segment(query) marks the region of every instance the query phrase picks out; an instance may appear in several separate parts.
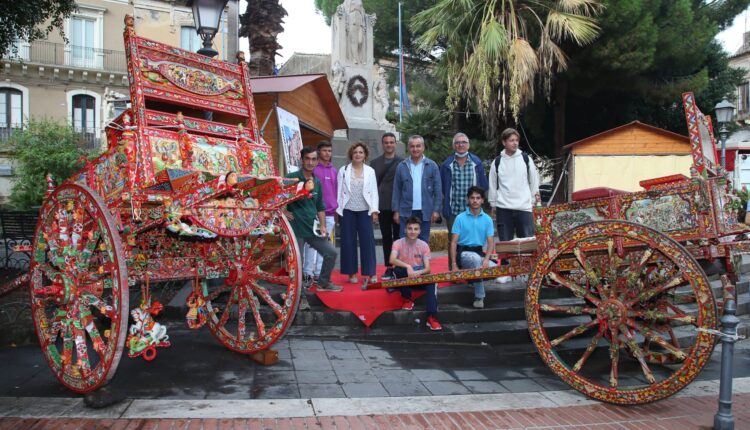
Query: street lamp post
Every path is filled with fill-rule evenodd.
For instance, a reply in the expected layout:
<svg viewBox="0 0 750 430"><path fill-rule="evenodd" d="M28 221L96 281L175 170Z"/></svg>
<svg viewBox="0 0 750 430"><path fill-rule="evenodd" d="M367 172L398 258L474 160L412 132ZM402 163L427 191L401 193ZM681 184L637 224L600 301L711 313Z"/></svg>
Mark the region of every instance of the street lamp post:
<svg viewBox="0 0 750 430"><path fill-rule="evenodd" d="M726 127L726 124L732 121L735 106L727 100L726 95L722 101L716 104L715 109L716 118L720 125L719 135L721 143L721 163L722 169L726 170L726 142L728 135L728 131Z"/></svg>
<svg viewBox="0 0 750 430"><path fill-rule="evenodd" d="M197 53L210 57L214 57L219 53L212 47L213 39L219 28L222 14L229 0L189 0L187 5L192 7L193 16L196 30L203 42L203 47Z"/></svg>

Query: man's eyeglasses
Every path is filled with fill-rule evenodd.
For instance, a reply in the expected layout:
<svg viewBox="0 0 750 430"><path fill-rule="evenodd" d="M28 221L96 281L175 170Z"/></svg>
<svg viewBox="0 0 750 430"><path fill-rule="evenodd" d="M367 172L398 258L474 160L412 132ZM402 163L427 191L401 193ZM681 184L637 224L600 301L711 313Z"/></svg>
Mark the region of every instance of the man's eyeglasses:
<svg viewBox="0 0 750 430"><path fill-rule="evenodd" d="M467 145L470 143L467 141L456 141L455 140L454 145L462 144Z"/></svg>

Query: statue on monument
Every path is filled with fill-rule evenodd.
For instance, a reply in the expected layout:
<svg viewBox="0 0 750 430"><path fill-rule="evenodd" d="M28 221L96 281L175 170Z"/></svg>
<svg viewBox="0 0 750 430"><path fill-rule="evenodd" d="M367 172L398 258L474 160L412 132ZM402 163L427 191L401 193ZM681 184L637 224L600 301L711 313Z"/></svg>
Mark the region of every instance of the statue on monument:
<svg viewBox="0 0 750 430"><path fill-rule="evenodd" d="M389 107L388 88L387 82L385 74L385 70L382 66L378 66L378 77L373 86L373 94L374 102L373 117L379 125L387 124L386 115Z"/></svg>
<svg viewBox="0 0 750 430"><path fill-rule="evenodd" d="M346 84L345 69L339 61L336 61L332 68L332 78L330 82L331 87L338 102L341 100Z"/></svg>
<svg viewBox="0 0 750 430"><path fill-rule="evenodd" d="M366 40L367 36L366 15L361 0L345 0L344 8L347 38L347 58L355 64L365 64L367 52Z"/></svg>

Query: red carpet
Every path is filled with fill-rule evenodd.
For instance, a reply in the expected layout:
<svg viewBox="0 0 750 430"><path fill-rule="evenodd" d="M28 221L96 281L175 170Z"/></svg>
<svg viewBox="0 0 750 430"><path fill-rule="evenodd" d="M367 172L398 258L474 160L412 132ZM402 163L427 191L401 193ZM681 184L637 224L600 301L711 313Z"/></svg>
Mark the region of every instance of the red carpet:
<svg viewBox="0 0 750 430"><path fill-rule="evenodd" d="M331 279L333 284L342 286L344 290L340 292L315 292L319 299L328 307L332 309L353 312L368 328L384 312L400 309L402 304L401 294L397 291L390 293L384 289L362 291L361 287L363 279L359 274L359 284L348 284L348 276L334 270ZM442 256L431 260L431 271L435 273L448 271L448 256ZM412 299L420 297L425 292L413 290ZM384 266L378 265L376 272L380 277L385 271ZM450 285L439 284L438 288Z"/></svg>

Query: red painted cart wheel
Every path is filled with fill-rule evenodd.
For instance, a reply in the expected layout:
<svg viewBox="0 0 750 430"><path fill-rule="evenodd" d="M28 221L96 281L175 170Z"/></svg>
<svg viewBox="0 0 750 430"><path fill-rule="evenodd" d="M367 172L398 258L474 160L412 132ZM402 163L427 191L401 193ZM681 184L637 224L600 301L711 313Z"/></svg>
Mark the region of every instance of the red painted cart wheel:
<svg viewBox="0 0 750 430"><path fill-rule="evenodd" d="M706 275L691 254L680 244L658 231L633 223L618 221L601 221L578 226L556 238L540 256L529 282L526 298L526 316L531 337L540 355L551 370L572 387L590 397L613 404L642 404L668 397L686 386L697 376L709 359L714 346L714 335L696 328L715 329L717 324L716 304Z"/></svg>
<svg viewBox="0 0 750 430"><path fill-rule="evenodd" d="M42 207L36 230L30 265L31 283L30 293L32 314L42 351L50 367L63 385L78 393L89 392L103 385L113 377L121 356L126 335L128 316L128 295L127 274L121 240L112 216L98 195L86 186L75 184L63 184L48 197Z"/></svg>
<svg viewBox="0 0 750 430"><path fill-rule="evenodd" d="M207 323L212 334L226 347L237 352L249 354L268 348L281 338L292 323L299 303L301 291L301 272L299 251L293 231L287 219L278 211L261 212L268 218L264 224L268 228L246 237L221 239L221 247L228 255L230 267L229 276L217 285L209 281L203 283L204 293L206 297Z"/></svg>

